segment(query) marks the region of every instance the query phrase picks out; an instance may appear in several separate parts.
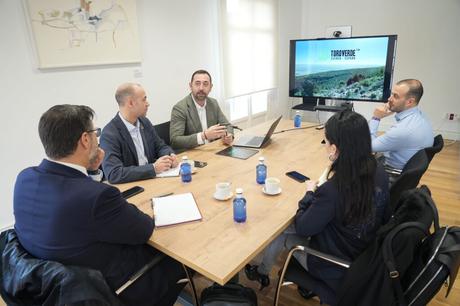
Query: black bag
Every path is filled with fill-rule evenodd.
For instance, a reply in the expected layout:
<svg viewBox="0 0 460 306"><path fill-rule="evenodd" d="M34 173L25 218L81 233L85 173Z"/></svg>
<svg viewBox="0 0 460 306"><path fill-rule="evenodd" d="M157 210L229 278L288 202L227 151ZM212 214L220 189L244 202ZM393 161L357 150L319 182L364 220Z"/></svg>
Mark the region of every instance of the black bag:
<svg viewBox="0 0 460 306"><path fill-rule="evenodd" d="M202 291L200 304L203 306L257 306L257 297L254 291L250 288L245 287L239 284L231 283L226 284L225 286L221 286L215 283L211 286L206 288Z"/></svg>
<svg viewBox="0 0 460 306"><path fill-rule="evenodd" d="M383 245L383 256L395 289L399 305L406 305L413 306L426 305L438 292L444 283L449 279L446 297L447 297L457 276L460 264L460 227L444 227L440 228L437 209L429 194L429 189L425 186L424 190L428 193L427 199L433 210L434 216L434 232L426 237L418 248L414 259L409 268L403 276L399 275L392 251L392 238L399 232L408 228L424 228L415 222L410 222L403 224L392 233L385 241Z"/></svg>

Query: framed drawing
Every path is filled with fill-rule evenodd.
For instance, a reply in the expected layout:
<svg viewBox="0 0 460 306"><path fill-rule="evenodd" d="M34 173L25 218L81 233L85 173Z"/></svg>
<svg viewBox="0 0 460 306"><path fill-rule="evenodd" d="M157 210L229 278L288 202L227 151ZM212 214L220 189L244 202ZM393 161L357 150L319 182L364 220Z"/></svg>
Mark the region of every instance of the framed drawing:
<svg viewBox="0 0 460 306"><path fill-rule="evenodd" d="M136 0L26 0L31 25L34 35L39 62L39 68L50 68L108 64L133 63L141 61L136 5Z"/></svg>

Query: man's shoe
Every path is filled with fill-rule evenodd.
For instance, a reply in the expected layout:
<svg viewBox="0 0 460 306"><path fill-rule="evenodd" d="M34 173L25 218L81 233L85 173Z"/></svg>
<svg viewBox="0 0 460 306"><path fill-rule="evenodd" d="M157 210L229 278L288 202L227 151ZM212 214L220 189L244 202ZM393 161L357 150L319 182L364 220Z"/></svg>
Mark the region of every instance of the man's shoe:
<svg viewBox="0 0 460 306"><path fill-rule="evenodd" d="M313 297L317 295L312 291L308 289L298 286L298 292L303 298L307 300L312 298Z"/></svg>
<svg viewBox="0 0 460 306"><path fill-rule="evenodd" d="M270 282L268 275L266 275L262 274L257 271L258 266L257 265L253 265L247 264L244 269L246 276L249 280L256 281L258 281L261 285L259 290L261 290L266 287L269 286Z"/></svg>

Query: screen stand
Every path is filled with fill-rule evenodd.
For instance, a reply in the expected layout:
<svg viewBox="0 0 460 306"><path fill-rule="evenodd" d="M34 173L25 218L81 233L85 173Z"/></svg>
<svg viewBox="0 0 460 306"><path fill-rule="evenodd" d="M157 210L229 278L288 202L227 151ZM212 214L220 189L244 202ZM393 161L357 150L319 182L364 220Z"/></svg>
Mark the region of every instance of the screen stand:
<svg viewBox="0 0 460 306"><path fill-rule="evenodd" d="M316 107L320 105L325 105L325 99L323 98L307 97L303 97L302 100L302 104L296 105L292 107L292 109L297 110L312 111L316 111L315 108Z"/></svg>
<svg viewBox="0 0 460 306"><path fill-rule="evenodd" d="M315 111L321 111L334 112L338 112L346 110L352 110L353 108L353 103L351 102L342 102L338 105L316 105L314 108Z"/></svg>

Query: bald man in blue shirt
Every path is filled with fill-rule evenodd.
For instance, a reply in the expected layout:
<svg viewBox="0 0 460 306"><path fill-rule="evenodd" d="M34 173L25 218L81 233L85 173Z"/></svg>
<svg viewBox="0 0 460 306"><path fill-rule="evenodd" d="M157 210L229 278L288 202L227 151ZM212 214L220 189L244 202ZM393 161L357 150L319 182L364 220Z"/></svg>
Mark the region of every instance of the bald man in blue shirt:
<svg viewBox="0 0 460 306"><path fill-rule="evenodd" d="M372 140L372 150L375 152L383 152L385 159L385 165L398 170L402 170L409 159L420 150L433 145L434 137L432 127L426 116L422 113L418 107L419 102L423 94L423 87L420 81L415 79L406 79L398 82L393 88L387 103L375 109L372 118L369 123ZM380 136L377 135L378 127L381 119L395 113L395 122L387 132Z"/></svg>

